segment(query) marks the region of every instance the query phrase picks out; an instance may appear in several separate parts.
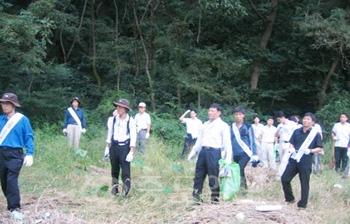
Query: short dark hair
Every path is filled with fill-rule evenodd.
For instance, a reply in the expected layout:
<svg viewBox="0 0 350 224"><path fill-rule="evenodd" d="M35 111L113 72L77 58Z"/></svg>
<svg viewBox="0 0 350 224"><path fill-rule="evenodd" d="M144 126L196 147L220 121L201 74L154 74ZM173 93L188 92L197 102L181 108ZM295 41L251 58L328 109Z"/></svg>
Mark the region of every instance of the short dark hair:
<svg viewBox="0 0 350 224"><path fill-rule="evenodd" d="M233 109L233 114L236 113L241 113L246 114L246 112L244 108L242 107L237 107Z"/></svg>
<svg viewBox="0 0 350 224"><path fill-rule="evenodd" d="M268 116L266 120L266 121L270 119L274 120L275 119L271 116Z"/></svg>
<svg viewBox="0 0 350 224"><path fill-rule="evenodd" d="M305 113L304 117L307 116L311 118L314 122L316 122L316 118L315 114L311 113L312 112L308 112L306 113Z"/></svg>
<svg viewBox="0 0 350 224"><path fill-rule="evenodd" d="M276 114L276 118L280 118L285 117L285 115L283 111L278 111Z"/></svg>
<svg viewBox="0 0 350 224"><path fill-rule="evenodd" d="M191 113L192 111L195 112L197 115L197 111L194 109L190 109Z"/></svg>
<svg viewBox="0 0 350 224"><path fill-rule="evenodd" d="M341 117L339 116L344 115L348 118L349 118L347 113L343 112L338 116Z"/></svg>
<svg viewBox="0 0 350 224"><path fill-rule="evenodd" d="M290 120L296 123L298 123L298 120L296 116L294 115L292 116L290 116L289 119Z"/></svg>
<svg viewBox="0 0 350 224"><path fill-rule="evenodd" d="M211 104L209 108L216 108L217 110L222 112L223 110L223 109L222 105L217 103L212 103L214 104Z"/></svg>
<svg viewBox="0 0 350 224"><path fill-rule="evenodd" d="M256 118L260 119L261 118L257 115L256 114L253 118L253 120Z"/></svg>

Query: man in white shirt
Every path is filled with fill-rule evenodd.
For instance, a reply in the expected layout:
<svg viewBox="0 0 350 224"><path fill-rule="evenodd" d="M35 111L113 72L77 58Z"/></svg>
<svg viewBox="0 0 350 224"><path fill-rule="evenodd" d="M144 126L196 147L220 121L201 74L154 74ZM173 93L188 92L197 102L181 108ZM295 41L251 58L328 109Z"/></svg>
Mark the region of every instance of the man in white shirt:
<svg viewBox="0 0 350 224"><path fill-rule="evenodd" d="M276 170L276 166L274 148L274 144L277 144L277 138L275 135L277 131L277 127L273 126L274 121L273 117L268 117L267 121L266 122L267 124L263 127L262 131L262 135L261 142L262 140L261 151L261 158L263 166L264 167L268 167L269 165L272 169Z"/></svg>
<svg viewBox="0 0 350 224"><path fill-rule="evenodd" d="M150 135L151 123L151 119L150 115L146 112L146 105L144 102L140 102L138 106L139 110L139 113L135 115L135 120L137 131L137 136L136 147L143 155L146 151L146 147L147 139L148 139Z"/></svg>
<svg viewBox="0 0 350 224"><path fill-rule="evenodd" d="M210 201L213 203L217 203L219 201L220 191L219 178L218 180L219 170L219 166L218 161L223 157L228 164L232 163L232 149L230 137L230 130L228 124L221 120L222 105L215 103L209 106L208 115L209 120L203 124L203 127L200 131L198 138L189 155L188 156L188 160L192 161L196 154L198 154L198 159L196 164L193 191L193 197L196 202L203 202L201 197L204 181L207 175L209 179L209 186L211 190L211 197Z"/></svg>
<svg viewBox="0 0 350 224"><path fill-rule="evenodd" d="M185 154L189 151L190 151L194 144L195 144L199 134L199 132L202 127L202 121L197 118L197 114L196 110L187 110L184 114L183 113L179 119L182 123L186 124L186 129L187 133L185 138L184 141L184 145L183 150L181 156L181 158L184 158ZM185 117L189 112L190 114L190 118L185 118Z"/></svg>
<svg viewBox="0 0 350 224"><path fill-rule="evenodd" d="M332 136L334 140L334 145L335 169L337 172L341 173L343 178L347 177L346 171L347 165L348 167L348 163L350 152L350 125L348 122L348 115L345 113L341 113L339 117L340 122L336 123L333 127L332 132Z"/></svg>

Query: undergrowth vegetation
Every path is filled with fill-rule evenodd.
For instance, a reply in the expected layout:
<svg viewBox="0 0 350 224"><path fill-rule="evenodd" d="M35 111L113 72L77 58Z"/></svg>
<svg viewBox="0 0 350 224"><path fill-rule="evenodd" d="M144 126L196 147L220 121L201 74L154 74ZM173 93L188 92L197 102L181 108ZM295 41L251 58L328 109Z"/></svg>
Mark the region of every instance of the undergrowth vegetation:
<svg viewBox="0 0 350 224"><path fill-rule="evenodd" d="M20 186L22 198L23 210L29 212L35 212L29 204L34 203L37 208L45 209L44 204L55 198L60 202L52 205L54 210L60 213L76 217L90 223L188 223L188 217L201 206L193 206L191 197L195 163L180 158L184 132L178 124L170 122L166 123L159 123L160 128L155 125L145 155L136 154L131 166L132 188L128 198L110 196L110 185L111 181L109 161L102 161L106 130L102 127L91 127L82 138L80 149L76 151L67 148L66 137L57 131L60 127L50 126L35 131L35 141L36 151L34 157L34 165L30 168L23 167L20 177ZM348 212L350 205L350 194L349 179L342 179L334 170L330 170L327 165L330 158L330 144L326 141L325 148L327 153L323 158L323 171L320 176L312 175L310 183L310 193L309 204L307 212L310 223L329 223L347 223L350 217ZM283 204L283 194L280 181L272 178L262 185L258 183L254 186L250 186L247 192L240 192L232 202L220 202L221 209L237 207L237 201L247 199L266 203ZM293 188L296 198L300 197L300 189L298 177L293 180ZM208 202L210 190L206 181L203 193L204 200ZM261 175L262 170L250 168L252 175ZM295 207L290 208L290 214L299 214ZM340 184L343 188L335 188L333 184ZM165 133L171 137L166 138L160 133ZM231 214L233 223L235 214ZM180 129L174 133L170 131Z"/></svg>

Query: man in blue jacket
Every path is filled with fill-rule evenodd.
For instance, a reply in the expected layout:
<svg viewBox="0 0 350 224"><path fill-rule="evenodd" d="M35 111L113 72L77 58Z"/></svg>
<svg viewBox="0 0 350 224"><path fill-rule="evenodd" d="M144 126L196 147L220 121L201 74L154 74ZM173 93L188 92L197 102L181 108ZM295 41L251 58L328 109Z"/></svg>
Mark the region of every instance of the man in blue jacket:
<svg viewBox="0 0 350 224"><path fill-rule="evenodd" d="M24 219L24 215L19 211L20 207L20 193L18 183L18 179L22 165L29 167L33 164L34 143L33 131L29 119L22 114L16 111L16 108L21 107L15 94L11 93L5 93L0 100L1 106L4 114L0 116L0 177L2 190L7 200L7 208L11 213L11 218L20 219ZM26 153L25 155L22 148L26 148Z"/></svg>
<svg viewBox="0 0 350 224"><path fill-rule="evenodd" d="M234 162L238 163L240 168L241 178L241 188L247 189L247 185L244 170L250 159L254 162L258 162L258 158L257 153L256 146L254 138L254 132L252 126L248 123L244 121L245 115L246 113L244 107L236 107L233 112L235 118L235 122L231 126L231 139L233 154L233 158Z"/></svg>

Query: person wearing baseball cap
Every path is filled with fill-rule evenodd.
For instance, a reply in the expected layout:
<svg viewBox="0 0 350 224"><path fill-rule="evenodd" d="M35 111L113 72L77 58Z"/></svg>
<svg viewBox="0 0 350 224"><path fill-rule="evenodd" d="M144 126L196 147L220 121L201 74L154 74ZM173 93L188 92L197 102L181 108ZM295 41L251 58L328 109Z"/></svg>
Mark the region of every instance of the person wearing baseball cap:
<svg viewBox="0 0 350 224"><path fill-rule="evenodd" d="M108 134L107 132L106 146L109 150L109 156L111 165L112 187L111 191L112 195L119 195L119 181L120 169L123 185L122 190L122 194L124 197L128 195L131 185L130 164L133 159L136 142L136 137L137 135L135 121L128 113L131 109L129 105L129 101L125 99L120 99L112 103L116 108L118 114L112 118L108 120L107 126Z"/></svg>
<svg viewBox="0 0 350 224"><path fill-rule="evenodd" d="M146 146L147 140L148 139L150 135L151 125L151 119L150 115L146 112L146 105L143 101L138 104L139 113L135 115L135 119L137 131L137 135L136 148L143 154L145 154L146 150Z"/></svg>
<svg viewBox="0 0 350 224"><path fill-rule="evenodd" d="M24 115L16 111L16 108L21 107L17 97L14 93L4 93L0 100L1 106L4 114L0 115L0 177L2 190L7 200L7 208L11 213L10 217L16 219L23 219L25 218L24 214L20 212L20 194L18 182L18 178L22 167L22 164L29 168L33 164L34 142L34 134L29 119ZM26 153L24 153L23 148L25 148Z"/></svg>
<svg viewBox="0 0 350 224"><path fill-rule="evenodd" d="M62 132L67 135L69 147L73 147L76 151L79 147L80 140L81 136L81 133L85 133L86 131L86 125L84 113L83 109L79 107L81 103L78 97L73 97L70 102L71 106L71 107L67 108L66 111L63 125Z"/></svg>

